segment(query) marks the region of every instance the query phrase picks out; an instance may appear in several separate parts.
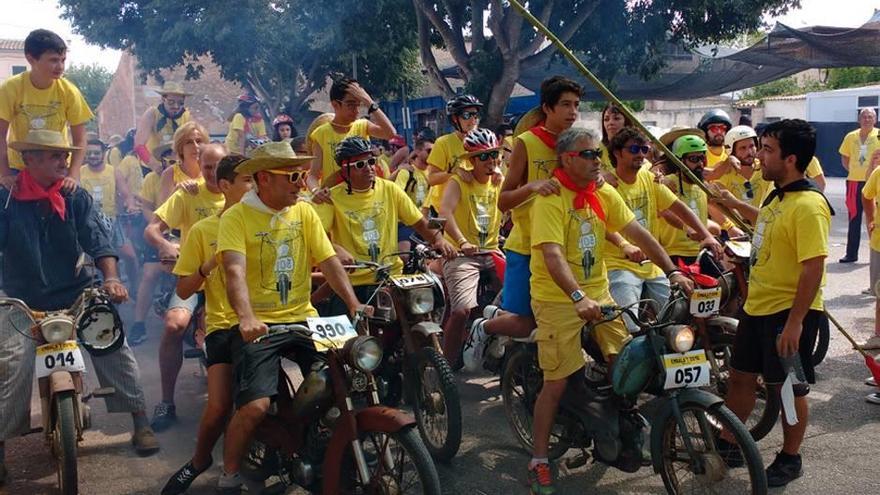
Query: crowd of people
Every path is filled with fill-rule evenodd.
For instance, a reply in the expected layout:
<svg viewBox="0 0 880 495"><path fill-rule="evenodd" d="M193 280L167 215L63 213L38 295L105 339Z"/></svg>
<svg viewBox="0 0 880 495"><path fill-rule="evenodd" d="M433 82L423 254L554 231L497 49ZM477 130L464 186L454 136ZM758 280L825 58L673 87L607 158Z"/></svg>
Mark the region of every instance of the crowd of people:
<svg viewBox="0 0 880 495"><path fill-rule="evenodd" d="M534 410L534 451L527 467L532 493L555 493L547 449L557 407L570 378L585 368L579 333L585 322L602 320L601 305L631 305L645 299L666 303L675 284L690 292L694 284L683 269L704 249L722 257L721 236L741 237L746 226L754 230L748 294L737 334L727 406L744 420L754 405L757 378L776 384L785 380L779 356L799 355L808 382L814 381L811 353L822 312L831 207L824 196L825 177L815 156L816 131L803 120L785 120L755 127L734 124L723 110L710 110L695 126L677 126L656 136L690 172L681 171L616 105L605 106L597 134L578 125L582 87L561 75L547 78L540 87L540 106L522 117L516 127L480 128L483 103L472 95L456 95L445 105L450 133L418 132L410 148L376 100L354 79L337 78L328 92L334 113L319 117L303 137L290 116L277 115L267 130L258 98L246 93L239 98L224 140L218 141L189 113L184 86L169 80L158 91L162 101L146 110L132 130L106 144L85 130L93 115L78 89L63 76L67 45L53 32L37 29L24 42L30 68L0 85L0 240L4 292L41 311L69 307L90 280L72 270L82 252L94 258L104 288L116 302L134 300L133 316L126 326L127 342L118 353L93 360L99 381L118 390L107 409L133 414L135 450L144 455L159 451L158 433L176 424L175 392L188 328L201 328L206 355L208 394L192 459L168 481L162 494L180 494L213 464L212 449L223 435L223 466L218 485L221 493L241 493L240 465L252 434L266 414L276 393L280 358L294 350L300 367L307 370L314 357L289 335L270 336L254 346L272 324L297 323L320 313L356 315L378 284L373 270L344 268L408 248L415 234L444 257L433 267L447 288L448 315L443 324L443 353L454 369L478 370L493 336L527 337L534 330L544 382ZM843 264L857 261L864 211L871 248L871 294L880 290L880 233L874 229L875 200L880 196L880 147L873 110L862 110L858 129L847 135L839 149L847 176L848 242ZM0 327L0 439L9 439L26 428L34 347L5 326ZM802 475L800 452L806 426L808 386L796 389L797 425L783 423L784 447L766 470L770 486L782 486ZM488 252L503 253L506 261L500 310L467 326L477 300L480 272L494 263ZM132 347L158 337L161 398L149 420ZM619 319L598 325L594 336L609 365L638 328L633 320ZM147 323L157 287L170 271L177 279L163 307L161 335L150 335ZM332 290L322 299L312 294L313 274L319 272ZM875 334L863 347L880 350L880 302ZM6 475L3 445L0 441L0 483ZM395 257L391 273L402 274L403 261ZM432 228L429 219L445 218L443 230ZM723 436L719 448L736 448ZM867 399L880 405L880 394Z"/></svg>

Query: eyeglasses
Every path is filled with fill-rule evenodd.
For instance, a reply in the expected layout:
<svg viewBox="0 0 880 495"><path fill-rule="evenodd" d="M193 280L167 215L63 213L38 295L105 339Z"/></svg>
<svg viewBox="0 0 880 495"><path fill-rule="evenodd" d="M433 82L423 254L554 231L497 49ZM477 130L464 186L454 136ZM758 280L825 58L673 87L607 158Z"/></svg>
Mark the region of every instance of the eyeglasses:
<svg viewBox="0 0 880 495"><path fill-rule="evenodd" d="M100 151L87 151L86 154L86 156L100 156L104 153Z"/></svg>
<svg viewBox="0 0 880 495"><path fill-rule="evenodd" d="M168 105L172 105L183 106L185 103L185 99L183 98L178 99L165 97L164 102L170 104Z"/></svg>
<svg viewBox="0 0 880 495"><path fill-rule="evenodd" d="M353 162L349 162L345 163L346 166L353 167L357 169L362 169L368 166L376 166L378 159L373 157L366 159Z"/></svg>
<svg viewBox="0 0 880 495"><path fill-rule="evenodd" d="M685 161L696 164L698 163L702 163L706 162L706 158L705 155L699 154L701 155L690 155L685 157Z"/></svg>
<svg viewBox="0 0 880 495"><path fill-rule="evenodd" d="M465 120L469 120L475 117L479 117L479 113L476 111L464 111L459 114L460 118L464 119Z"/></svg>
<svg viewBox="0 0 880 495"><path fill-rule="evenodd" d="M266 172L274 175L287 176L290 183L295 183L306 176L307 172L299 170L290 172L291 171L286 171L267 169Z"/></svg>
<svg viewBox="0 0 880 495"><path fill-rule="evenodd" d="M711 124L706 127L709 131L725 133L727 132L727 127L725 124L719 123L715 123L717 124Z"/></svg>
<svg viewBox="0 0 880 495"><path fill-rule="evenodd" d="M644 145L638 145L634 144L626 148L631 154L648 154L651 150L650 146Z"/></svg>
<svg viewBox="0 0 880 495"><path fill-rule="evenodd" d="M754 197L754 191L752 185L749 181L745 181L743 184L745 192L746 197L749 199L753 199Z"/></svg>
<svg viewBox="0 0 880 495"><path fill-rule="evenodd" d="M356 101L337 100L340 104L341 105L347 108L353 109L357 109L361 107L362 106L361 102L354 100Z"/></svg>
<svg viewBox="0 0 880 495"><path fill-rule="evenodd" d="M567 152L567 156L578 156L584 159L592 160L596 160L601 159L602 155L602 151L599 147L595 149L586 149L581 151L577 151Z"/></svg>
<svg viewBox="0 0 880 495"><path fill-rule="evenodd" d="M473 155L481 161L486 161L490 159L496 159L500 156L500 152L496 150L495 151L491 151L479 153L478 155Z"/></svg>

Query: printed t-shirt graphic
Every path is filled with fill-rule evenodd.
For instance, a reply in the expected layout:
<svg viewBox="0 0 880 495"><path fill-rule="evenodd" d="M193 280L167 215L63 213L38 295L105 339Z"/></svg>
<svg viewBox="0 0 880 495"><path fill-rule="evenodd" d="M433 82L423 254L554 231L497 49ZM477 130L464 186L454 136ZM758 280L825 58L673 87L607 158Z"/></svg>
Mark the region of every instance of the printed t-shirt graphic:
<svg viewBox="0 0 880 495"><path fill-rule="evenodd" d="M88 191L97 205L98 205L105 215L112 219L116 217L116 179L114 167L110 165L104 165L104 170L100 172L95 172L88 166L86 165L81 168L80 174L82 187Z"/></svg>
<svg viewBox="0 0 880 495"><path fill-rule="evenodd" d="M369 140L369 135L368 131L369 121L366 119L358 119L352 123L348 131L341 133L336 132L331 122L324 123L316 128L309 137L311 141L321 148L322 154L322 178L326 178L341 169L337 164L334 157L337 144L348 137L359 136L365 139Z"/></svg>
<svg viewBox="0 0 880 495"><path fill-rule="evenodd" d="M419 208L427 206L426 201L431 188L428 183L426 171L424 171L414 167L413 172L402 168L396 177L395 182L408 196L414 203Z"/></svg>
<svg viewBox="0 0 880 495"><path fill-rule="evenodd" d="M468 241L481 249L490 250L497 249L499 244L498 239L500 227L501 215L497 207L500 186L494 186L491 180L484 185L474 181L469 184L456 175L449 180L455 181L459 186L461 193L460 200L454 212L454 217L457 225L462 234ZM457 239L452 239L447 231L446 237L453 245L457 245Z"/></svg>
<svg viewBox="0 0 880 495"><path fill-rule="evenodd" d="M860 138L860 130L856 129L845 136L838 150L839 154L849 158L849 169L847 180L863 182L867 179L867 172L871 162L871 158L873 154L880 146L880 138L878 138L878 128L873 128L863 143Z"/></svg>

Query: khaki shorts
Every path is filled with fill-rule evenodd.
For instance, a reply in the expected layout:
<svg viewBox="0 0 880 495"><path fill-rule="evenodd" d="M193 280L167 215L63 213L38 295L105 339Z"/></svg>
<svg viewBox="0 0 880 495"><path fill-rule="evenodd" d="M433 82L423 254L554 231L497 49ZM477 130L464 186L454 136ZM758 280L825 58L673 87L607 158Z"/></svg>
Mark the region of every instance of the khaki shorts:
<svg viewBox="0 0 880 495"><path fill-rule="evenodd" d="M478 291L481 271L494 271L493 257L486 255L478 256L461 256L445 262L443 268L443 276L447 287L450 310L465 309L470 310L478 306Z"/></svg>
<svg viewBox="0 0 880 495"><path fill-rule="evenodd" d="M532 300L532 306L538 328L537 337L539 365L543 371L545 380L560 380L566 378L585 365L585 360L581 342L581 333L584 323L578 316L573 303L549 302ZM623 321L618 319L597 326L593 334L600 349L607 360L610 356L617 355L630 336ZM615 304L608 293L597 301L604 306Z"/></svg>

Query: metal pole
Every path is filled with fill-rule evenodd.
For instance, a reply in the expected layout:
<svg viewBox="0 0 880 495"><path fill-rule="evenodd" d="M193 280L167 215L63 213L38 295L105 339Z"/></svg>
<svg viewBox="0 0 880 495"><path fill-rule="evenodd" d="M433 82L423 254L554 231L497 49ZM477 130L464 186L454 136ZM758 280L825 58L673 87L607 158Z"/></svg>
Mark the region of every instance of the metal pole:
<svg viewBox="0 0 880 495"><path fill-rule="evenodd" d="M559 38L535 17L517 0L509 0L512 7L516 9L533 27L553 44L582 74L605 98L618 107L627 118L666 155L668 159L678 167L693 183L698 185L710 198L715 198L714 192L687 167L656 137L639 121L629 108L608 89L574 54ZM752 230L738 214L719 204L718 207L739 227L744 231L751 234Z"/></svg>
<svg viewBox="0 0 880 495"><path fill-rule="evenodd" d="M401 83L401 114L404 140L409 144L409 137L410 133L409 130L408 107L406 91L406 87L405 83Z"/></svg>

